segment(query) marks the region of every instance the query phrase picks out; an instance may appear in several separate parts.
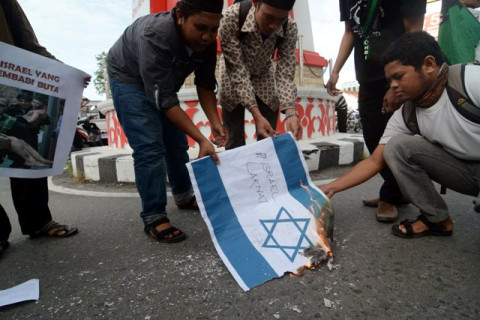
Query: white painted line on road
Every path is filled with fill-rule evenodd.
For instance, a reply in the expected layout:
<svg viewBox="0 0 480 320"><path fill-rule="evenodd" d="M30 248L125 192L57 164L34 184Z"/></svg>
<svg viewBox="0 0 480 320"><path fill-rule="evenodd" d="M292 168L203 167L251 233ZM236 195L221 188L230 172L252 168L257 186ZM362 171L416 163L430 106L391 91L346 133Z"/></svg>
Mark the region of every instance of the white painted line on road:
<svg viewBox="0 0 480 320"><path fill-rule="evenodd" d="M51 191L64 194L77 195L81 196L100 197L125 198L138 198L139 194L136 192L109 192L91 191L68 188L60 186L54 184L52 177L48 177L49 189ZM326 184L336 179L337 178L332 178L334 179L321 180L315 181L311 181L316 185L321 185ZM167 196L173 196L171 192L167 192Z"/></svg>
<svg viewBox="0 0 480 320"><path fill-rule="evenodd" d="M67 188L60 186L55 185L51 176L48 178L49 186L49 190L55 192L65 194L77 195L81 196L100 197L115 197L122 198L120 197L129 198L138 198L139 196L138 192L131 193L133 192L104 192L94 191L80 190L71 188Z"/></svg>

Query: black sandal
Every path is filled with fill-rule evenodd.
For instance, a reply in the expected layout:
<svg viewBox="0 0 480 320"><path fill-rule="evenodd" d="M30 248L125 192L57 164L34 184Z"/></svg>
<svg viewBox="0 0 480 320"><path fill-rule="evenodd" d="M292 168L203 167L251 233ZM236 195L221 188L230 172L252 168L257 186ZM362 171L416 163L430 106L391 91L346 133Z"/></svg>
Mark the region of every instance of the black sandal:
<svg viewBox="0 0 480 320"><path fill-rule="evenodd" d="M194 194L186 203L182 204L177 204L177 206L179 209L186 210L199 210L198 203L196 202L196 198Z"/></svg>
<svg viewBox="0 0 480 320"><path fill-rule="evenodd" d="M61 225L55 221L51 221L45 225L41 230L30 234L28 235L32 238L45 237L64 238L69 237L77 233L79 229L72 227L70 227L66 225ZM53 230L55 230L52 235L49 233Z"/></svg>
<svg viewBox="0 0 480 320"><path fill-rule="evenodd" d="M0 257L4 252L9 246L9 243L6 239L5 241L0 241Z"/></svg>
<svg viewBox="0 0 480 320"><path fill-rule="evenodd" d="M407 219L401 222L392 226L392 233L397 236L404 238L418 238L426 236L451 236L453 233L453 231L447 231L446 226L442 223L433 223L427 220L427 218L423 215L419 215L416 220L411 220ZM413 233L412 223L417 222L415 221L420 221L424 223L429 229L419 233ZM402 232L399 227L400 225L404 225L406 233Z"/></svg>
<svg viewBox="0 0 480 320"><path fill-rule="evenodd" d="M148 234L153 238L159 242L164 243L174 243L182 241L186 239L186 234L181 231L173 226L164 230L160 231L156 230L156 226L170 222L168 218L164 217L155 221L147 226L144 230ZM177 235L173 235L177 231L181 233ZM172 237L167 237L168 235L172 235Z"/></svg>

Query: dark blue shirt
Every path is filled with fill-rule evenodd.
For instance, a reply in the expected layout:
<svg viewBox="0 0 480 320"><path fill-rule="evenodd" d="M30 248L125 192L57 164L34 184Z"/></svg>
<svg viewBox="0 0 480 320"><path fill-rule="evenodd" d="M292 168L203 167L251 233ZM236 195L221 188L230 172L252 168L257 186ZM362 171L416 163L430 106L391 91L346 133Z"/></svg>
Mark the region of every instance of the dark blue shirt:
<svg viewBox="0 0 480 320"><path fill-rule="evenodd" d="M141 17L129 26L109 51L107 59L107 69L110 76L126 84L131 85L145 91L151 101L155 102L155 91L158 87L158 106L162 109L167 109L179 104L177 93L190 73L195 72L195 85L214 90L216 85L215 75L216 57L216 43L214 43L201 53L193 52L187 48L172 11L153 14Z"/></svg>

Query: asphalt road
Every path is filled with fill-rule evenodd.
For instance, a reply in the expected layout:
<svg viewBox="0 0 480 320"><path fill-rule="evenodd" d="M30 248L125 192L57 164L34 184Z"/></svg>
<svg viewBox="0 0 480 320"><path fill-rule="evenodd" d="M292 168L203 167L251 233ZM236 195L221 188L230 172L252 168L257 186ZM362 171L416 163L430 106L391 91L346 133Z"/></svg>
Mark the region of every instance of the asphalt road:
<svg viewBox="0 0 480 320"><path fill-rule="evenodd" d="M445 196L452 210L455 223L454 236L447 238L432 237L410 240L401 239L390 234L391 225L377 222L374 218L375 209L362 206L360 199L375 196L381 181L379 177L332 198L336 212L333 270L323 266L298 277L286 275L245 292L238 286L215 251L206 226L198 212L178 210L172 206L167 209L173 223L188 234L187 240L177 244L159 244L144 234L139 214L140 202L138 197L110 197L99 192L135 192L132 185L75 184L64 177L53 181L58 185L95 192L101 197L78 195L76 190L66 193L50 192L50 204L55 220L77 226L80 234L67 239L30 239L20 233L10 197L8 179L0 177L0 200L10 216L14 229L10 238L11 246L0 259L0 289L5 289L33 278L40 279L40 300L0 308L0 319L365 319L480 319L480 313L480 229L480 214L473 212L472 199L449 190ZM417 209L411 205L400 208L401 218L417 216ZM340 174L341 170L313 174L314 179L328 179Z"/></svg>

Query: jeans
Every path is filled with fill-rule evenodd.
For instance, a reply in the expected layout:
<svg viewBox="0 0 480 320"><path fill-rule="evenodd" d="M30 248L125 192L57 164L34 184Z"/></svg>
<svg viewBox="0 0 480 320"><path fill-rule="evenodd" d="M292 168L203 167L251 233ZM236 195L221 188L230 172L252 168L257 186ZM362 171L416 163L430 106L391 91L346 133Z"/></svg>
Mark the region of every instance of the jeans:
<svg viewBox="0 0 480 320"><path fill-rule="evenodd" d="M360 84L359 97L358 102L363 131L364 141L371 155L378 145L391 114L385 115L381 113L383 98L389 87L388 82L384 79L376 81L370 82ZM402 194L393 174L387 166L380 173L384 181L379 192L380 200L385 201L391 204L398 204L403 198Z"/></svg>
<svg viewBox="0 0 480 320"><path fill-rule="evenodd" d="M227 150L233 149L242 146L246 144L245 137L245 108L241 105L239 105L230 112L229 112L222 108L222 115L223 123L228 132L229 136L229 140L225 148ZM257 104L260 112L266 119L275 131L278 119L278 108L276 111L272 111L269 106L256 96ZM259 135L257 131L257 141L261 140L265 137Z"/></svg>
<svg viewBox="0 0 480 320"><path fill-rule="evenodd" d="M404 195L409 201L420 209L421 213L425 215L430 222L435 223L443 221L449 217L448 207L442 197L436 190L432 180L450 189L460 193L476 197L480 191L480 161L469 161L456 158L437 144L433 144L422 137L404 134L393 137L386 145L384 151L385 160L391 169Z"/></svg>
<svg viewBox="0 0 480 320"><path fill-rule="evenodd" d="M142 201L142 211L140 215L146 227L160 219L166 217L166 210L167 198L165 180L167 174L174 198L177 203L185 202L194 195L186 164L189 160L188 151L188 143L186 134L174 125L163 112L159 111L149 99L144 91L123 83L110 76L110 83L113 100L118 119L133 150L134 166L136 185Z"/></svg>

